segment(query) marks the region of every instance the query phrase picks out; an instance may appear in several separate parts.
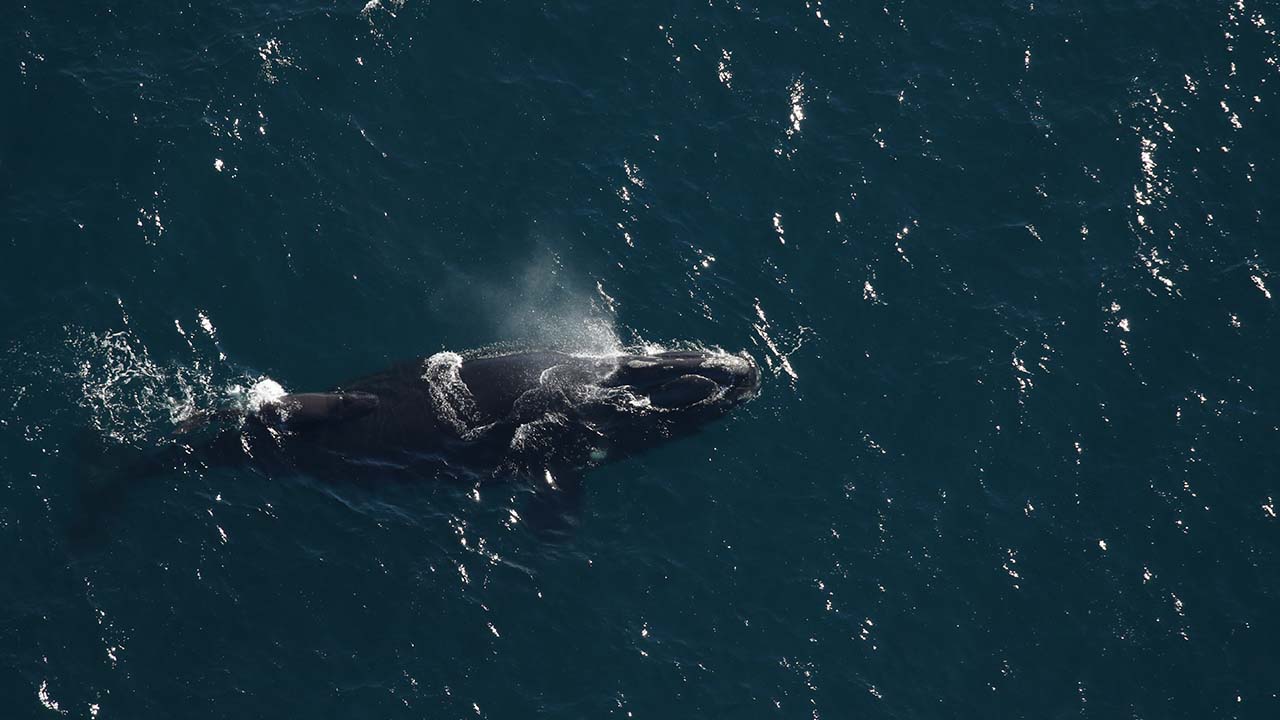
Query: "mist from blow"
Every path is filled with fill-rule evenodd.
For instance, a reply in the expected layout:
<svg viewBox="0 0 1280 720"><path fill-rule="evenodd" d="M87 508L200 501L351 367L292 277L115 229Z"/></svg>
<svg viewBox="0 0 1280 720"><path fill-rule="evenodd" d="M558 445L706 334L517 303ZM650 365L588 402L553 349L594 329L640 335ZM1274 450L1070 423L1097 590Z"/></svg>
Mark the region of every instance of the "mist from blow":
<svg viewBox="0 0 1280 720"><path fill-rule="evenodd" d="M617 301L608 294L599 282L591 290L566 268L558 255L550 251L545 251L523 268L509 283L496 283L480 287L481 302L497 337L503 338L503 346L509 348L547 349L585 356L611 356L624 352L627 345L636 343L639 338L632 337L625 340L620 333L616 319Z"/></svg>
<svg viewBox="0 0 1280 720"><path fill-rule="evenodd" d="M471 293L498 342L475 353L485 355L526 350L552 350L585 357L609 357L625 354L654 354L671 350L698 351L729 355L733 352L692 340L658 342L643 338L641 334L618 321L618 312L623 303L609 293L601 279L592 280L568 267L557 253L544 245L509 281L473 282L466 290Z"/></svg>

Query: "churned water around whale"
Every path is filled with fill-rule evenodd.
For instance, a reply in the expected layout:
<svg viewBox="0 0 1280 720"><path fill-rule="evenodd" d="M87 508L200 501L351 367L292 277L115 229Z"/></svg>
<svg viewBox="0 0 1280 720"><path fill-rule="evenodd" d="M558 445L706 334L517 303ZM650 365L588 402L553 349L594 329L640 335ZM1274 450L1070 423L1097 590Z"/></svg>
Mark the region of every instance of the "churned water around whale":
<svg viewBox="0 0 1280 720"><path fill-rule="evenodd" d="M17 718L298 717L1275 717L1278 711L1277 580L1276 181L1280 9L1252 0L964 3L904 0L862 6L821 2L610 3L284 2L17 4L0 37L0 318L0 708ZM595 355L672 346L679 339L752 354L765 372L760 397L699 433L590 470L569 530L547 540L520 520L527 486L341 478L231 466L182 468L103 500L106 534L86 545L68 535L88 472L81 442L135 444L168 431L197 408L263 403L283 393L323 389L412 356L537 348Z"/></svg>

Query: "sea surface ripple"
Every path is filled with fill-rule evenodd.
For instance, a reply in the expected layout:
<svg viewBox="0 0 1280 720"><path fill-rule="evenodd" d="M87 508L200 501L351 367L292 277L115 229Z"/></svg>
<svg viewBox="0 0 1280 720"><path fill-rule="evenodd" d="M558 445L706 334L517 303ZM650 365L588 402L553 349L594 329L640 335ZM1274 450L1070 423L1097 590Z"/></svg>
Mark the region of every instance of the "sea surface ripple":
<svg viewBox="0 0 1280 720"><path fill-rule="evenodd" d="M1256 0L767 2L522 3L382 0L11 3L0 38L0 436L0 714L7 718L656 718L1280 718L1280 413L1276 207L1280 192L1280 6ZM551 346L592 353L684 342L751 352L767 371L761 398L702 434L591 472L571 532L549 541L518 521L527 487L268 476L248 469L191 470L134 485L100 509L101 535L85 543L68 534L89 470L84 445L146 442L198 408L290 390L322 389L404 358L477 348Z"/></svg>

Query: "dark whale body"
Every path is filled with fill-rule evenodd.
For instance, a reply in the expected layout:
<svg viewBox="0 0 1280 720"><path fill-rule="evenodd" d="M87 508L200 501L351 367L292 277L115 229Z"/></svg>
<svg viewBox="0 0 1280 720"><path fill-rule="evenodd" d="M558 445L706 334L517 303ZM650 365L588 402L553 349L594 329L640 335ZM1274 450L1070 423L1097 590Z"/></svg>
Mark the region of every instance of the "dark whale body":
<svg viewBox="0 0 1280 720"><path fill-rule="evenodd" d="M245 414L221 413L200 415L182 425L184 452L203 461L218 463L241 459L306 468L328 465L396 467L442 464L480 481L510 473L579 469L624 456L667 439L688 434L758 394L760 369L749 356L705 351L680 351L594 357L555 352L530 352L469 358L447 352L402 364L323 393L288 394L265 403ZM216 436L203 444L194 437L211 432Z"/></svg>
<svg viewBox="0 0 1280 720"><path fill-rule="evenodd" d="M693 432L757 395L760 385L760 369L749 356L705 351L629 353L597 358L556 352L529 352L464 358L448 352L398 365L326 392L286 394L249 408L202 411L182 422L166 440L154 447L85 458L86 482L81 491L81 507L69 530L77 545L101 539L102 520L146 477L162 476L191 467L250 465L269 475L300 473L319 479L437 479L476 485L495 480L522 478L532 481L520 515L533 530L557 532L581 498L581 471Z"/></svg>

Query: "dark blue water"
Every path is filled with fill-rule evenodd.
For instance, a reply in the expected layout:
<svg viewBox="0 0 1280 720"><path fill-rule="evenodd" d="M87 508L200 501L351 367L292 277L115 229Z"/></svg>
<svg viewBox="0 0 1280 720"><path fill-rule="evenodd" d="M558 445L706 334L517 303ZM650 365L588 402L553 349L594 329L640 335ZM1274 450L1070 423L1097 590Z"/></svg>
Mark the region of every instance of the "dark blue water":
<svg viewBox="0 0 1280 720"><path fill-rule="evenodd" d="M1280 406L1276 379L1280 6L1249 0L820 3L301 2L10 3L0 36L0 711L5 718L333 717L1268 718L1280 715ZM102 537L85 544L69 535L88 470L78 438L133 443L269 378L293 390L320 389L408 357L486 346L545 345L588 351L683 341L750 351L767 369L761 398L703 433L591 472L572 532L552 541L511 520L520 484L465 491L446 484L267 475L250 469L189 470L137 485L102 509Z"/></svg>

